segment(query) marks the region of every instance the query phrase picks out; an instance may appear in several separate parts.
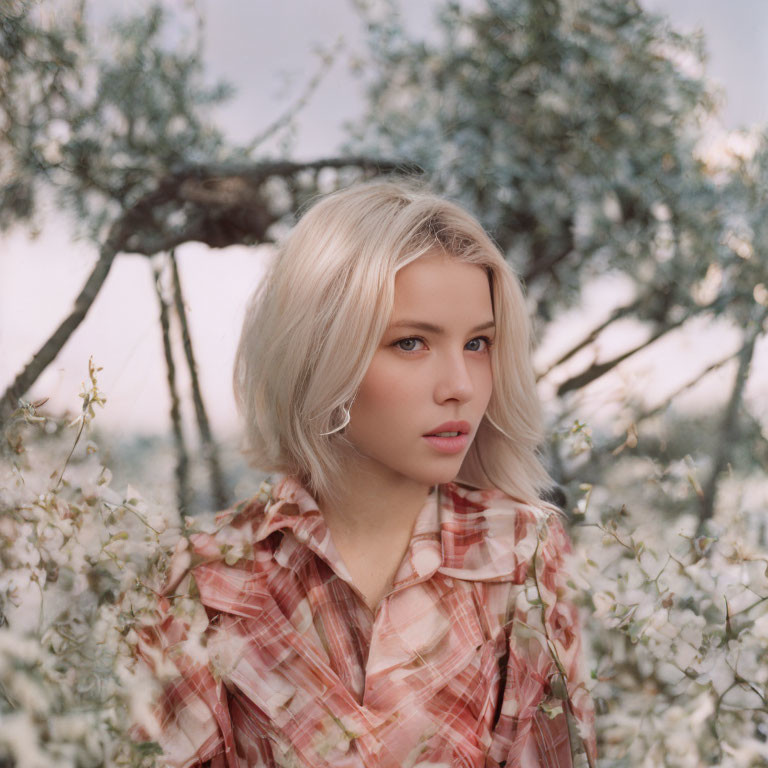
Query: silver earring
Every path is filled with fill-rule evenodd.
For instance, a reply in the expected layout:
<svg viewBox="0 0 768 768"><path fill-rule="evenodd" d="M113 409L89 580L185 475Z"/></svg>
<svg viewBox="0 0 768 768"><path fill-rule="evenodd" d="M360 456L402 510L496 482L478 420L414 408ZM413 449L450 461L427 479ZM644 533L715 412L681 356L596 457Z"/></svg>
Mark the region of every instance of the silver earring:
<svg viewBox="0 0 768 768"><path fill-rule="evenodd" d="M333 434L339 431L344 429L349 423L350 419L350 409L355 398L354 395L352 399L349 404L342 406L342 411L344 415L342 423L337 427L329 431L324 433L320 433L321 436L325 436Z"/></svg>
<svg viewBox="0 0 768 768"><path fill-rule="evenodd" d="M506 436L508 439L513 440L513 438L507 433L498 425L494 422L488 413L486 412L485 417L492 426L497 430Z"/></svg>

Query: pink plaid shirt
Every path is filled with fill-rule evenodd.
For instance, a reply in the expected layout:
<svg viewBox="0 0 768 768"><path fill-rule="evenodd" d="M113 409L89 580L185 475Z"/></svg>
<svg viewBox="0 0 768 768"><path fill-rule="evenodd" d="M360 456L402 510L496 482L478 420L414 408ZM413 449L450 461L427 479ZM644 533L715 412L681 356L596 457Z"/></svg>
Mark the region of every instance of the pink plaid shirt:
<svg viewBox="0 0 768 768"><path fill-rule="evenodd" d="M578 614L567 585L567 558L572 548L558 516L537 511L496 490L476 490L454 483L442 484L428 496L390 590L373 613L354 586L315 501L293 477L280 477L266 505L256 498L220 515L217 532L183 539L175 555L156 623L141 630L140 654L157 673L162 666L165 686L157 708L166 763L179 768L206 763L213 768L259 768L266 766L329 768L563 768L594 764L596 755L593 706L584 682ZM193 580L208 616L204 645L188 640L189 624L173 610L173 599L191 588Z"/></svg>

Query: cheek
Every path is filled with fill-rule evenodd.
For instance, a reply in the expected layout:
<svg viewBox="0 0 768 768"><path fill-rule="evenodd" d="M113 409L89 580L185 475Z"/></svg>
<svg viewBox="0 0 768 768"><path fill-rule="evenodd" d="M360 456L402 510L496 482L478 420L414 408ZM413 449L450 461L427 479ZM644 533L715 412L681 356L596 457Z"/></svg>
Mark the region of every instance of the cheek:
<svg viewBox="0 0 768 768"><path fill-rule="evenodd" d="M490 398L493 391L493 374L491 362L489 360L488 363L481 372L479 379L481 383L480 386L487 402Z"/></svg>
<svg viewBox="0 0 768 768"><path fill-rule="evenodd" d="M418 389L413 370L405 371L399 366L390 362L378 360L374 358L362 382L353 407L357 409L366 420L381 417L386 413L388 418L391 410L402 411L407 401L415 395Z"/></svg>

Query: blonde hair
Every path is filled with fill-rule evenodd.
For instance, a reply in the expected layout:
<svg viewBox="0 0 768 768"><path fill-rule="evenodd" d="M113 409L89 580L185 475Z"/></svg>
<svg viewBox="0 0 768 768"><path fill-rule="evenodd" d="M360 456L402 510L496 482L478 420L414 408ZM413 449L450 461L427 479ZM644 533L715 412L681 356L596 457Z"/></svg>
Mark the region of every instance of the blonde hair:
<svg viewBox="0 0 768 768"><path fill-rule="evenodd" d="M524 502L541 508L540 493L552 484L537 452L542 439L542 417L531 360L530 325L520 283L500 251L476 219L455 203L438 197L412 182L387 181L359 184L324 197L311 207L281 244L268 273L249 302L235 359L233 381L236 405L245 426L245 452L255 468L295 475L316 498L335 499L334 487L344 479L340 447L346 439L340 428L390 320L396 271L425 254L438 248L463 261L484 267L489 275L497 339L492 349L493 388L489 406L455 480L480 488L496 488Z"/></svg>

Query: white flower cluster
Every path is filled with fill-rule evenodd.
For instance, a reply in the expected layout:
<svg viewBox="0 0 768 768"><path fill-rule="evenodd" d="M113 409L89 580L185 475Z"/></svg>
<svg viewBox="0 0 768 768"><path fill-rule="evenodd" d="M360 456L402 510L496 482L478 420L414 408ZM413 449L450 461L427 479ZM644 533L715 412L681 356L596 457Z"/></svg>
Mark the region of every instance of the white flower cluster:
<svg viewBox="0 0 768 768"><path fill-rule="evenodd" d="M761 544L761 515L726 509L710 527L711 535L696 535L697 517L687 513L665 523L649 513L640 525L625 508L610 511L593 500L582 524L573 526L574 574L585 603L585 643L593 672L601 766L643 768L695 768L712 765L752 768L768 764L768 548Z"/></svg>
<svg viewBox="0 0 768 768"><path fill-rule="evenodd" d="M151 735L151 708L157 687L144 667L135 662L136 625L153 620L152 586L162 578L174 538L180 536L165 515L150 511L130 485L122 495L110 488L111 472L98 463L94 445L89 442L84 459L60 474L34 465L20 437L29 423L45 424L26 402L5 438L14 451L3 458L0 480L0 765L4 768L73 768L77 766L153 766L159 749L151 740L140 744L129 737L130 723L144 724ZM97 397L94 378L90 397L84 401L84 414Z"/></svg>

